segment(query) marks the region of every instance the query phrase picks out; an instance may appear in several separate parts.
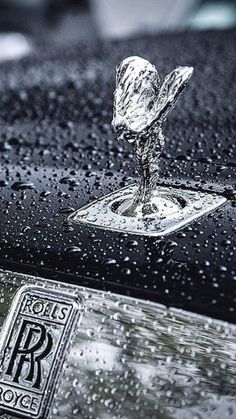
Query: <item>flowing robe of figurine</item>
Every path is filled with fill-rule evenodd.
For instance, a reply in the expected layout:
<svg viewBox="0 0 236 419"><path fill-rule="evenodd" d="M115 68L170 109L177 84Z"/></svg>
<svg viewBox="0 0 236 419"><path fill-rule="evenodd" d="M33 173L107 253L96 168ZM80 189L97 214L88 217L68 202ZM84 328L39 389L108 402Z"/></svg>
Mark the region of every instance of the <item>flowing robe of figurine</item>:
<svg viewBox="0 0 236 419"><path fill-rule="evenodd" d="M135 148L136 162L138 172L140 179L138 189L131 202L125 203L120 211L124 215L135 216L140 215L145 217L158 212L158 201L152 199L156 187L159 174L159 158L165 144L165 140L162 131L162 124L168 114L173 108L180 94L186 85L191 76L193 71L193 67L178 67L173 71L167 75L162 86L160 88L160 81L158 73L155 67L147 61L139 57L129 57L121 62L117 68L116 81L116 89L114 95L114 111L112 125L115 134L118 139L123 139L134 144Z"/></svg>

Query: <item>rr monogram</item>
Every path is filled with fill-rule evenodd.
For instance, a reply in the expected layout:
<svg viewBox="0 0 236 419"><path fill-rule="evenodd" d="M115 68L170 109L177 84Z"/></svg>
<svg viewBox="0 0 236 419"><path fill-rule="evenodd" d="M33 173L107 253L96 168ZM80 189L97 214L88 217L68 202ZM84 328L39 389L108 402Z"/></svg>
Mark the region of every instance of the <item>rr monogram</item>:
<svg viewBox="0 0 236 419"><path fill-rule="evenodd" d="M41 368L41 361L49 355L53 344L51 333L47 332L44 325L35 323L27 320L23 320L10 360L8 367L6 371L6 375L11 375L13 382L18 383L22 373L22 369L25 363L29 364L28 373L23 379L32 383L32 388L40 389L41 377L42 373Z"/></svg>
<svg viewBox="0 0 236 419"><path fill-rule="evenodd" d="M0 348L0 411L15 416L19 416L25 419L46 419L48 414L55 389L68 350L68 346L73 335L81 313L78 295L50 288L30 285L20 289L15 297L4 328Z"/></svg>

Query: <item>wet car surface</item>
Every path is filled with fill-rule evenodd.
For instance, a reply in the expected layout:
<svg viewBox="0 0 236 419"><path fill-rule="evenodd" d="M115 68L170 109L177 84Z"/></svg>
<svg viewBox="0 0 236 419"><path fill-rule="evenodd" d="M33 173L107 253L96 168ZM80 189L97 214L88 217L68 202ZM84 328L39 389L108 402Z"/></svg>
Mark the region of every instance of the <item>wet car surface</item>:
<svg viewBox="0 0 236 419"><path fill-rule="evenodd" d="M218 32L172 34L126 41L73 45L67 49L39 46L31 57L25 58L14 65L1 64L0 91L1 165L0 188L1 223L0 228L1 268L86 287L139 298L145 305L147 300L234 323L236 306L235 217L236 156L234 139L235 121L235 67L233 63L235 30ZM175 66L188 64L196 67L192 82L165 126L167 145L162 155L160 184L216 193L226 197L227 201L223 206L181 229L162 238L145 237L96 229L76 224L68 220L68 216L75 210L103 195L131 183L136 175L133 148L114 139L110 125L112 117L112 94L115 82L114 69L121 59L133 54L143 56L157 65L161 74L165 74ZM86 417L96 417L93 412Z"/></svg>

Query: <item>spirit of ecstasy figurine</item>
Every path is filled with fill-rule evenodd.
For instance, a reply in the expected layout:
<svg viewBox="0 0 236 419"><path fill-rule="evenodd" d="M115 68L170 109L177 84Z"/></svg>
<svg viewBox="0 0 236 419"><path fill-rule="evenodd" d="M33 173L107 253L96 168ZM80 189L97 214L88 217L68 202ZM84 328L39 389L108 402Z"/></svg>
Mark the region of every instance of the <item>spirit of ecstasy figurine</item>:
<svg viewBox="0 0 236 419"><path fill-rule="evenodd" d="M161 87L159 76L155 67L147 61L139 57L129 57L122 61L117 69L116 80L116 89L114 95L114 112L112 125L116 139L123 139L134 144L137 168L140 179L138 185L132 184L105 195L79 209L69 216L69 219L76 223L83 223L91 226L109 230L149 236L163 236L180 228L208 212L213 210L225 202L225 198L212 194L195 191L188 189L177 188L173 185L169 186L158 185L160 155L165 145L165 141L162 131L162 125L167 116L174 107L176 102L189 80L193 72L193 67L178 67L167 75Z"/></svg>
<svg viewBox="0 0 236 419"><path fill-rule="evenodd" d="M137 168L140 179L139 187L132 200L127 201L122 204L118 210L121 215L130 216L139 216L147 217L158 212L158 200L155 193L159 171L159 158L165 144L165 140L162 131L162 125L168 114L173 108L180 94L186 85L193 72L193 67L178 67L173 71L167 75L161 87L158 73L154 65L142 58L138 57L129 57L122 61L117 68L116 79L116 89L114 95L114 112L112 124L113 130L117 139L123 139L134 144L135 150Z"/></svg>

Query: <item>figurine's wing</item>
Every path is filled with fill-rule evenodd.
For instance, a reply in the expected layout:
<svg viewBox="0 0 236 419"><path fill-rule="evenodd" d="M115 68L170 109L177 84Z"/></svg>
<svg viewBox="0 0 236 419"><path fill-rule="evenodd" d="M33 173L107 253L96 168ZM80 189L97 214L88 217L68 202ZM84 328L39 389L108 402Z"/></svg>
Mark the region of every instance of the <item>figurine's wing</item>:
<svg viewBox="0 0 236 419"><path fill-rule="evenodd" d="M144 131L147 126L149 126L155 117L156 111L156 105L160 89L159 76L155 67L145 59L136 56L134 57L129 57L122 61L120 65L117 67L116 88L114 95L114 110L112 123L113 129L117 137L119 138L127 132L136 134Z"/></svg>
<svg viewBox="0 0 236 419"><path fill-rule="evenodd" d="M193 72L193 67L178 67L167 75L160 90L156 104L156 110L155 121L161 118L165 118L167 115L173 108L178 98L182 91L185 87Z"/></svg>

